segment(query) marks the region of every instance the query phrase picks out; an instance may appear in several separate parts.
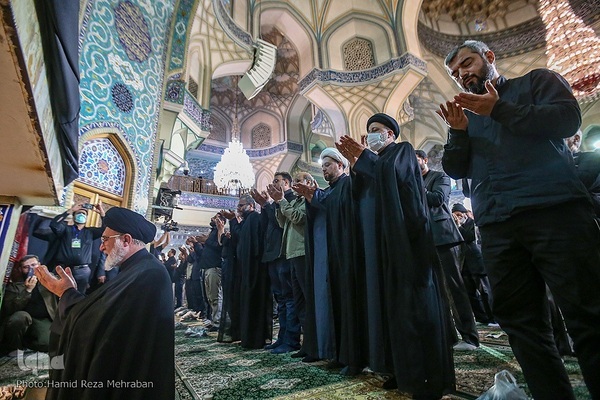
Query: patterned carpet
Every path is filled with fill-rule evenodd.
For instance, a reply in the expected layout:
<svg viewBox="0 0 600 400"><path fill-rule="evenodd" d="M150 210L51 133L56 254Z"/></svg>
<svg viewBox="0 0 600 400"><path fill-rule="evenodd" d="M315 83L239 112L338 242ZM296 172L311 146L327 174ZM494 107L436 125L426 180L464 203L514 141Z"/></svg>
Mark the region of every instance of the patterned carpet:
<svg viewBox="0 0 600 400"><path fill-rule="evenodd" d="M256 350L250 351L244 350L237 344L223 344L216 342L216 334L210 333L206 337L190 338L184 336L184 331L176 331L176 367L189 393L180 392L181 399L201 399L205 397L225 400L275 399L407 399L411 398L396 391L386 391L382 389L383 378L375 374L364 374L350 379L339 375L338 370L327 370L324 362L305 364L287 355L272 355L268 351ZM509 347L506 335L498 328L478 326L482 344L478 350L467 352L455 352L455 363L457 379L457 393L446 399L475 399L493 385L494 374L504 369L510 371L527 393L522 373ZM576 398L582 400L591 399L582 381L576 358L566 357L565 364L575 390Z"/></svg>
<svg viewBox="0 0 600 400"><path fill-rule="evenodd" d="M327 370L324 362L305 364L287 355L274 355L262 350L246 351L237 344L223 344L216 342L216 333L210 333L204 337L192 338L184 336L184 330L176 330L175 352L177 377L176 382L177 398L183 400L209 399L244 400L273 398L278 400L289 399L393 399L402 400L411 398L396 391L386 391L382 389L383 378L375 374L366 373L354 378L349 378L339 375L339 370ZM445 398L450 399L474 399L487 390L493 383L494 374L503 369L510 371L527 392L521 371L508 345L506 336L500 329L480 326L479 331L482 344L478 350L469 352L455 352L455 363L457 379L457 393ZM47 378L47 357L40 353L26 353L20 364L30 367L29 371L22 370L15 358L0 358L0 399L9 398L13 399L23 398L24 392L12 397L3 397L3 392L15 392L15 383L29 381L28 397L33 394L33 386L42 385ZM591 398L584 386L576 359L568 356L564 361L578 400L586 400ZM200 323L188 324L196 329L201 329Z"/></svg>

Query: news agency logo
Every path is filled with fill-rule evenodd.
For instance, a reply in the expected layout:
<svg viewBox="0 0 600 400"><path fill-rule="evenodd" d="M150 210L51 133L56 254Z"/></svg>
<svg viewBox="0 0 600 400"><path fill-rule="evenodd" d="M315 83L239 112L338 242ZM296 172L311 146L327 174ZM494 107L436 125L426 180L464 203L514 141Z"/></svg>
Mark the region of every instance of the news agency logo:
<svg viewBox="0 0 600 400"><path fill-rule="evenodd" d="M23 371L32 371L33 375L37 375L39 371L46 371L50 369L56 369L54 370L64 369L64 355L60 355L52 357L45 353L37 352L31 353L26 356L22 350L17 350L17 363L19 368Z"/></svg>

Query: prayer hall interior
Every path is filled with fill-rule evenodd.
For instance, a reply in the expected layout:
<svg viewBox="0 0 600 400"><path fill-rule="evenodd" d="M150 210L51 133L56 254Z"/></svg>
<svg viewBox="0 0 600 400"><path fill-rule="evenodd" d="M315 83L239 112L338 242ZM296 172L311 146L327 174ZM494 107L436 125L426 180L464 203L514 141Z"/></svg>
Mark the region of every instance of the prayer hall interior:
<svg viewBox="0 0 600 400"><path fill-rule="evenodd" d="M0 39L0 167L0 272L5 284L18 258L31 253L44 257L45 245L31 234L36 227L79 202L129 208L145 216L161 230L171 220L169 249L179 249L190 235L207 234L211 218L220 210L236 209L240 193L252 186L262 190L274 180L276 171L311 172L321 188L326 186L318 156L345 134L360 141L370 116L381 111L396 118L401 128L397 141L407 141L427 153L431 170L439 170L448 127L435 111L461 90L446 71L444 59L450 49L468 39L484 40L495 53L498 71L509 79L538 68L552 68L568 78L588 77L574 90L581 109L582 150L600 149L600 2L593 0L77 0L46 2L30 0L2 0ZM244 352L232 345L217 344L214 332L190 337L184 330L175 332L177 398L366 398L405 398L399 393L382 391L380 377L369 374L351 379L317 365L306 365L287 356L258 351ZM479 331L483 347L474 353L456 355L458 398L475 398L492 385L495 373L507 368L525 383L504 334L499 328L483 326ZM569 12L561 19L588 29L594 52L583 51L550 26L557 15L541 15L541 3L563 3ZM254 184L243 188L222 184L228 155L242 144ZM22 368L15 359L0 358L0 387L12 386L17 379L43 379L47 368ZM588 398L574 357L565 359L579 398ZM451 203L468 203L460 183L452 181ZM86 226L101 226L100 217L92 213ZM187 326L203 333L202 321L187 322Z"/></svg>

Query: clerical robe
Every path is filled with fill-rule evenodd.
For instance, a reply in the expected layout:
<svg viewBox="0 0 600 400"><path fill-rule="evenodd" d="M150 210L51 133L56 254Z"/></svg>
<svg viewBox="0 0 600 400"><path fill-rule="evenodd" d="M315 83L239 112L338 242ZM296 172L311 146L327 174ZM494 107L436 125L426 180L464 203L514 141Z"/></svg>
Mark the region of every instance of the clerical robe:
<svg viewBox="0 0 600 400"><path fill-rule="evenodd" d="M421 172L412 146L406 142L390 144L378 155L368 150L364 150L352 169L357 173L375 181L375 199L373 216L377 229L371 233L376 238L377 262L381 269L384 331L384 348L390 352L392 370L396 378L399 390L422 396L440 396L454 388L455 381L453 359L451 324L448 313L448 307L440 293L440 282L435 271L439 271L438 262L428 217L428 211Z"/></svg>

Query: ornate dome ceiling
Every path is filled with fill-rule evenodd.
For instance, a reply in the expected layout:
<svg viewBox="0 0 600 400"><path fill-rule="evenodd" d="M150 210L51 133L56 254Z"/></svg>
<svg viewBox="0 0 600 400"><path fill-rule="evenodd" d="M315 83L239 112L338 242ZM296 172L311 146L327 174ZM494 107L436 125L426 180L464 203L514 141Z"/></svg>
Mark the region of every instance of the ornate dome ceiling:
<svg viewBox="0 0 600 400"><path fill-rule="evenodd" d="M418 33L421 44L437 56L444 57L456 44L468 39L480 40L486 42L499 58L508 57L526 53L545 46L545 28L538 11L538 0L423 0L418 26ZM569 0L575 13L587 24L591 26L597 26L600 21L600 0Z"/></svg>

